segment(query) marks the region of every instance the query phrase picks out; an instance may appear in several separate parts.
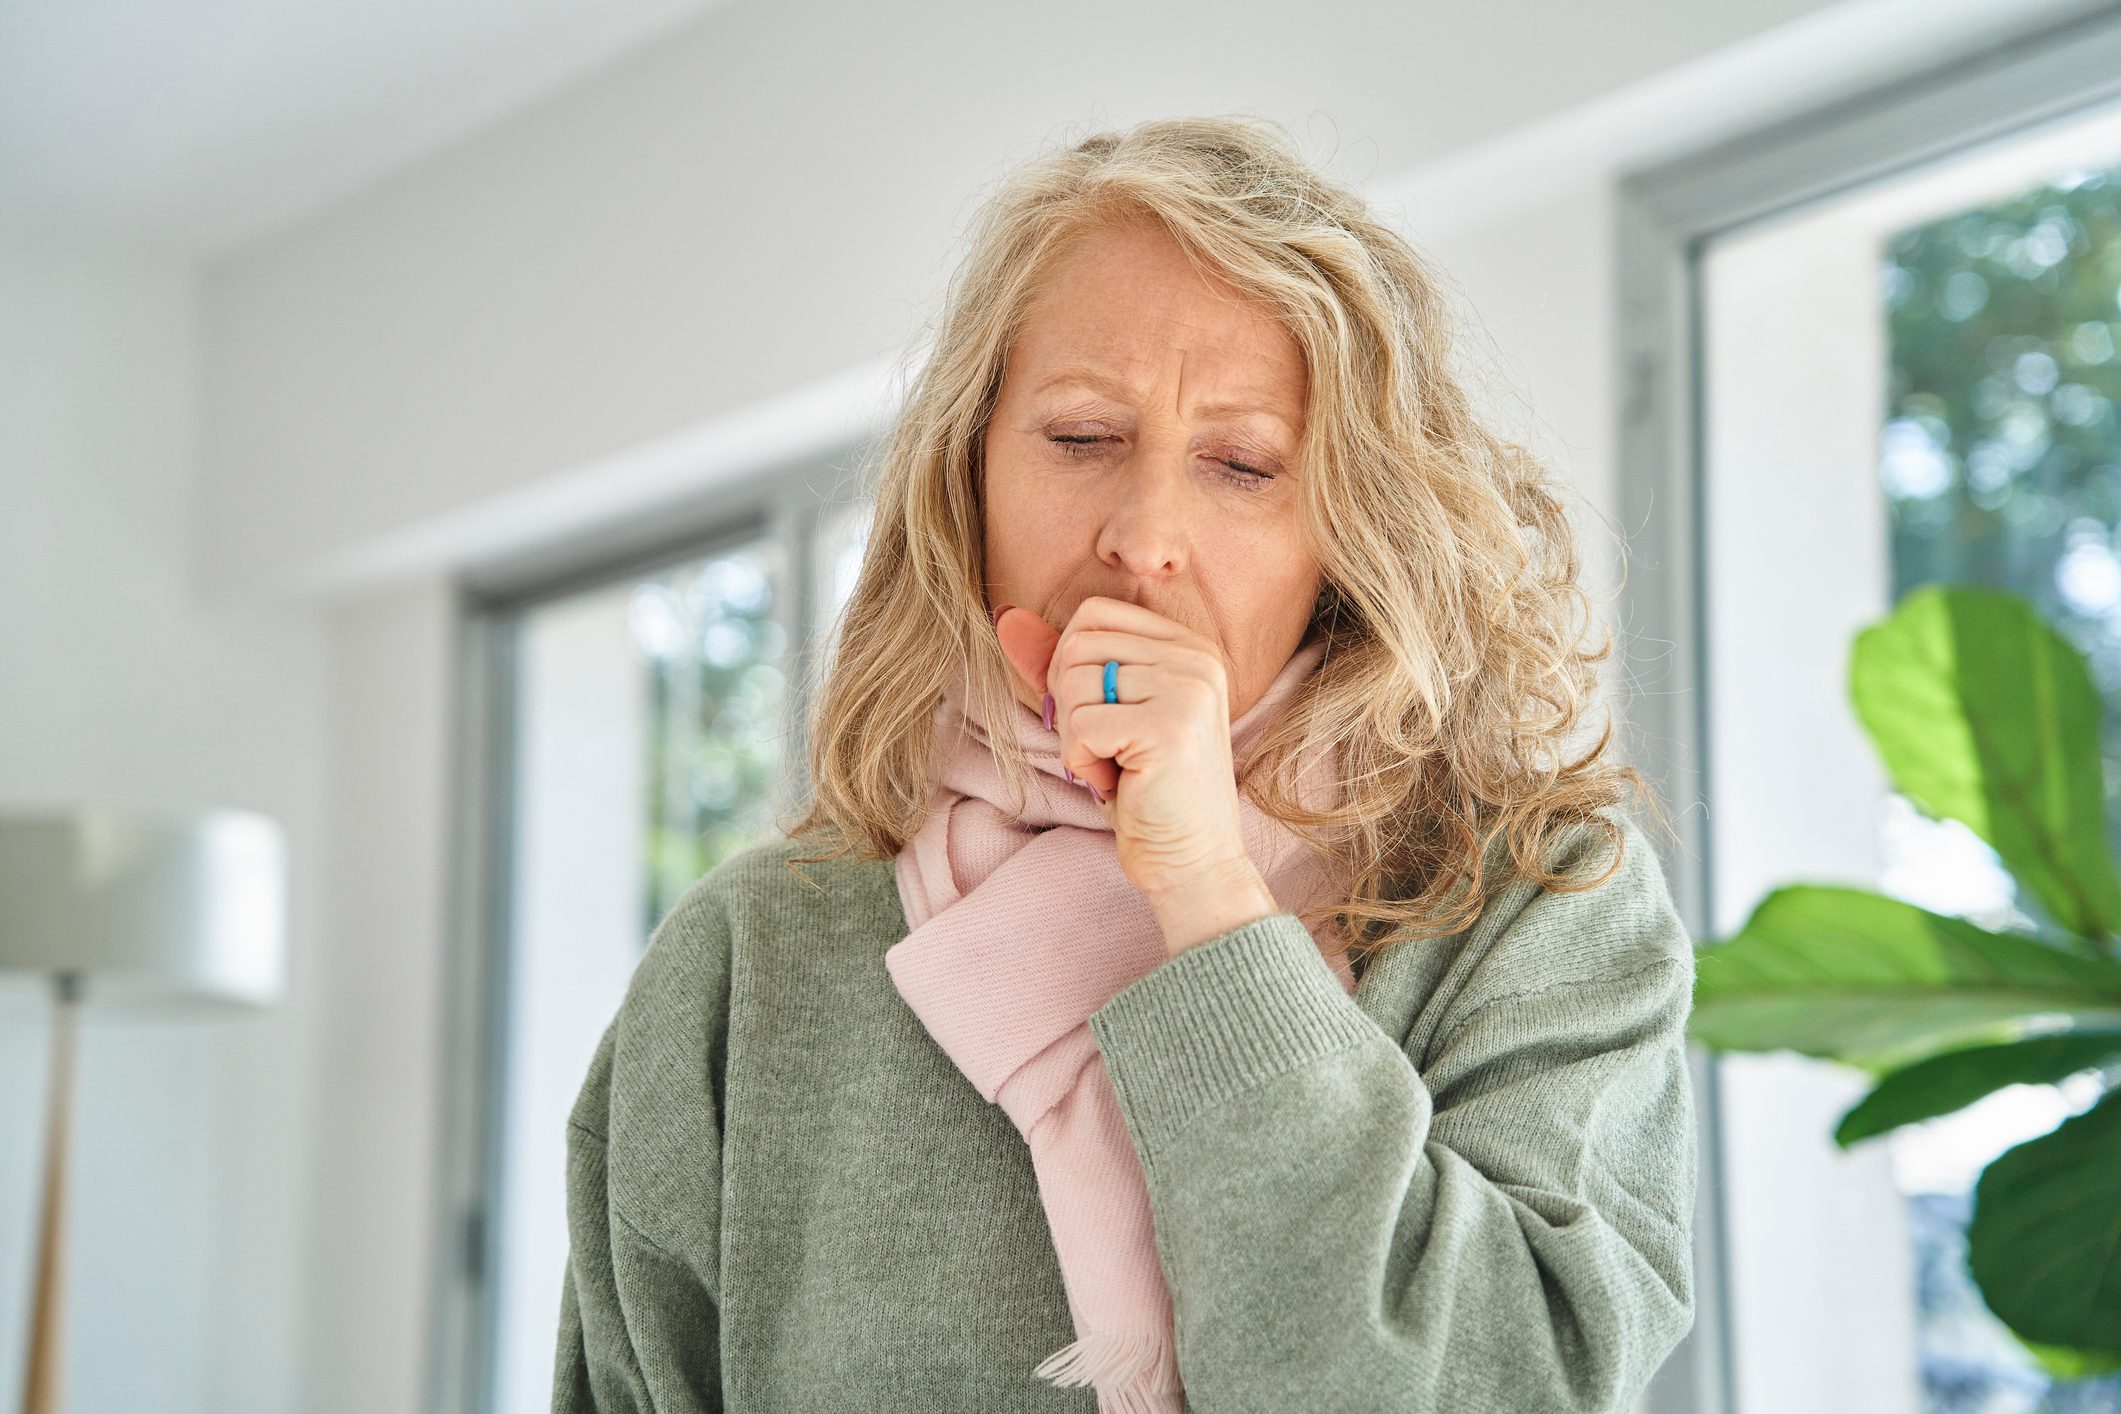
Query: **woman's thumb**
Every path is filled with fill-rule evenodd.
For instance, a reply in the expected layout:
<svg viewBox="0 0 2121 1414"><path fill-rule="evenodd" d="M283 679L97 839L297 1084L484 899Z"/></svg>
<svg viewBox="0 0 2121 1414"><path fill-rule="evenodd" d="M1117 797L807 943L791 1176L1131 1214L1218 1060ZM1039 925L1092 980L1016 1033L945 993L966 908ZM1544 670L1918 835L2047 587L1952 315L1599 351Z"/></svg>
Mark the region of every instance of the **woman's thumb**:
<svg viewBox="0 0 2121 1414"><path fill-rule="evenodd" d="M996 619L996 630L1005 655L1019 675L1034 693L1042 694L1048 690L1047 671L1060 634L1034 612L1010 605Z"/></svg>

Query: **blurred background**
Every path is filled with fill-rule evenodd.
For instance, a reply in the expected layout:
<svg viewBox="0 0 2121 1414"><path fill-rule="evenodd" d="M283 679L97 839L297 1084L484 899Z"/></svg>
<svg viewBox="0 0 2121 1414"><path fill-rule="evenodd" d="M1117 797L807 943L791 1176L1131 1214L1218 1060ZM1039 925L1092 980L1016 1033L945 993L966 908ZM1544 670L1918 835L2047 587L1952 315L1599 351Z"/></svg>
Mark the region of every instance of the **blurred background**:
<svg viewBox="0 0 2121 1414"><path fill-rule="evenodd" d="M80 1414L515 1414L547 1408L564 1248L562 1134L567 1107L654 923L706 867L761 838L799 776L802 694L865 543L862 464L987 184L1040 147L1150 115L1244 110L1276 117L1443 264L1465 313L1464 368L1500 425L1544 454L1583 493L1585 570L1625 641L1613 688L1629 755L1657 780L1685 835L1665 869L1693 929L1726 934L1777 884L1837 880L2004 930L2038 916L1981 838L1898 794L1848 705L1849 640L1920 584L2009 588L2082 650L2104 704L2121 694L2121 7L2018 0L1653 0L1039 6L654 0L370 0L370 4L0 0L0 805L243 806L285 823L291 862L286 993L275 1006L207 1021L83 1011L71 1161L66 1385ZM2011 1338L1966 1274L1971 1189L1984 1164L2093 1104L2100 1077L2019 1085L1857 1147L1830 1138L1864 1078L1824 1059L1787 1053L1698 1057L1704 1137L1697 1323L1642 1407L1702 1414L2121 1410L2121 1375L2058 1375ZM0 1400L22 1388L46 1117L50 986L18 974L0 981Z"/></svg>

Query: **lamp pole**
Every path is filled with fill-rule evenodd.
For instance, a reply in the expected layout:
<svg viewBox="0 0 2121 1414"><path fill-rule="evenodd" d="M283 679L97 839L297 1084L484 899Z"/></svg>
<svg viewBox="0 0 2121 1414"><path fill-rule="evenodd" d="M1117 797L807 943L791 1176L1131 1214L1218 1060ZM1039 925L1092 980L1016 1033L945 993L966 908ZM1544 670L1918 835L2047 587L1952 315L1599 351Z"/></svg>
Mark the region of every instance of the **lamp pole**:
<svg viewBox="0 0 2121 1414"><path fill-rule="evenodd" d="M52 1028L47 1127L38 1264L23 1403L24 1414L60 1414L63 1377L63 1257L72 1078L82 976L76 971L55 972L56 994Z"/></svg>

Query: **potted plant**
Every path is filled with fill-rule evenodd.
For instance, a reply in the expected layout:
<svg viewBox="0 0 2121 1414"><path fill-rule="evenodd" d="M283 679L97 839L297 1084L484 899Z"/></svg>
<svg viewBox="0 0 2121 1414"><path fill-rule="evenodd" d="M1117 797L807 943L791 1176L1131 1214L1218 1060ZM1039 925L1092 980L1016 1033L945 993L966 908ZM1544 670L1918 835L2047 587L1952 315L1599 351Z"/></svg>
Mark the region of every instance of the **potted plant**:
<svg viewBox="0 0 2121 1414"><path fill-rule="evenodd" d="M2108 838L2099 728L2102 705L2082 654L2017 595L1985 588L1931 584L1908 593L1889 616L1855 636L1849 661L1848 694L1896 789L1931 819L1959 821L1987 843L2018 881L2034 930L1999 933L1862 888L1796 883L1770 891L1731 938L1700 943L1690 1034L1714 1051L1791 1051L1848 1065L1868 1074L1872 1088L1841 1117L1833 1138L1844 1148L1913 1122L1948 1114L2010 1084L2049 1083L2097 1070L2103 1092L2090 1108L1993 1159L1975 1183L1967 1266L1984 1302L2042 1366L2065 1379L2121 1368L2121 933L2121 879Z"/></svg>

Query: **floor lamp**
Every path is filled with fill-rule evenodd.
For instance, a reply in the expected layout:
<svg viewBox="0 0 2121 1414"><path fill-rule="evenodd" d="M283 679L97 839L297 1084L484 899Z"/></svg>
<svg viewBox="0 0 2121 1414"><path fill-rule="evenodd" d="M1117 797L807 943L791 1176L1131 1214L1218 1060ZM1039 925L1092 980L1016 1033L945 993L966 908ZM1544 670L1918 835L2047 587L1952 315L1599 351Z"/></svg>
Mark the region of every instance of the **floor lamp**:
<svg viewBox="0 0 2121 1414"><path fill-rule="evenodd" d="M279 998L284 974L287 851L281 828L267 816L240 810L168 811L137 807L83 806L39 809L0 808L0 972L35 974L55 987L39 1243L22 1406L24 1414L58 1414L61 1408L64 1224L74 1045L78 1012L85 996L117 1007L161 1010L268 1006Z"/></svg>

